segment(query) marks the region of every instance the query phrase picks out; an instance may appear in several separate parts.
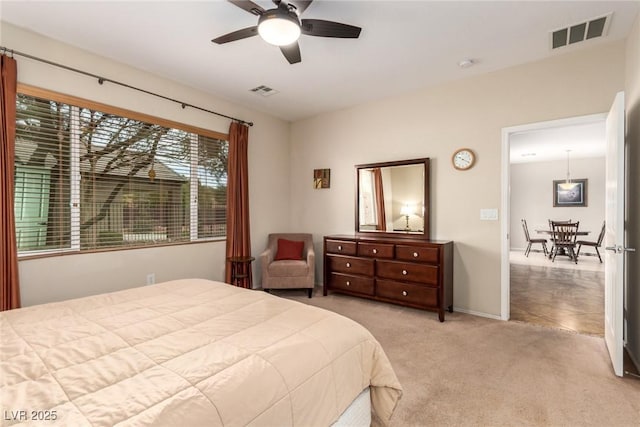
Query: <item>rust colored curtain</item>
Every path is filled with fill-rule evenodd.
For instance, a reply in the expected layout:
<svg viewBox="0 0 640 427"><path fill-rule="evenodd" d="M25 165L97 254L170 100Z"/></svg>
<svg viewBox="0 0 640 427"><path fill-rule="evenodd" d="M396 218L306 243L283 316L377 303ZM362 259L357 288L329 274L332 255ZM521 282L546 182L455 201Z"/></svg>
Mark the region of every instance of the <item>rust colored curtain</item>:
<svg viewBox="0 0 640 427"><path fill-rule="evenodd" d="M15 60L5 55L0 55L0 188L0 312L20 307L20 294L18 273L17 248L15 229L14 204L14 169L15 147L16 112L17 66Z"/></svg>
<svg viewBox="0 0 640 427"><path fill-rule="evenodd" d="M248 126L234 122L230 125L229 136L228 174L227 189L227 228L225 281L231 284L231 264L227 259L231 257L246 257L251 256L250 228L248 185Z"/></svg>
<svg viewBox="0 0 640 427"><path fill-rule="evenodd" d="M376 205L376 212L377 222L376 229L382 231L386 230L386 221L385 208L384 195L382 175L380 168L374 168L373 171L375 193Z"/></svg>

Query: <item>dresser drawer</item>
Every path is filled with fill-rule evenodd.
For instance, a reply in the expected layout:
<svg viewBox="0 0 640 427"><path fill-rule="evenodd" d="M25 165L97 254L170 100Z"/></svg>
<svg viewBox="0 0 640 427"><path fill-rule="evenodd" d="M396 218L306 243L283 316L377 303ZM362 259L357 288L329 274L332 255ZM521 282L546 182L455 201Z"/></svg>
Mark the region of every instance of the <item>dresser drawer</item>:
<svg viewBox="0 0 640 427"><path fill-rule="evenodd" d="M331 273L329 280L329 287L332 289L337 289L369 295L374 295L374 282L372 278L368 278L349 275L338 273Z"/></svg>
<svg viewBox="0 0 640 427"><path fill-rule="evenodd" d="M428 287L414 284L383 280L376 280L376 295L382 298L390 299L401 303L418 305L424 307L438 307L438 299L437 288Z"/></svg>
<svg viewBox="0 0 640 427"><path fill-rule="evenodd" d="M327 256L328 267L330 272L338 272L350 274L356 274L369 276L373 276L374 272L374 259L366 259L344 256L330 255L332 256Z"/></svg>
<svg viewBox="0 0 640 427"><path fill-rule="evenodd" d="M392 259L394 252L394 244L370 243L358 243L357 250L357 255L362 256L380 258Z"/></svg>
<svg viewBox="0 0 640 427"><path fill-rule="evenodd" d="M356 243L348 241L332 240L326 239L326 252L331 253L349 255L356 255Z"/></svg>
<svg viewBox="0 0 640 427"><path fill-rule="evenodd" d="M378 277L395 280L417 282L437 286L438 284L438 266L434 265L427 265L412 263L397 261L376 261L377 278Z"/></svg>
<svg viewBox="0 0 640 427"><path fill-rule="evenodd" d="M424 262L438 263L439 259L439 249L434 247L425 247L405 245L396 245L396 259L400 260Z"/></svg>

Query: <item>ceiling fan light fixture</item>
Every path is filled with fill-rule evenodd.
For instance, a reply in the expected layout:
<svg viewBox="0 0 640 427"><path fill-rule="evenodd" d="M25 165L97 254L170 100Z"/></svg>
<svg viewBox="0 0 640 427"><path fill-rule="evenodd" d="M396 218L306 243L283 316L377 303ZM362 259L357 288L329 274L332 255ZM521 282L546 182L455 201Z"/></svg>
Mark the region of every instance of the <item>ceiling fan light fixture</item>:
<svg viewBox="0 0 640 427"><path fill-rule="evenodd" d="M301 34L307 36L349 39L357 39L360 35L362 28L355 26L332 21L317 19L300 19L299 14L305 11L314 0L272 0L277 7L267 10L250 0L226 0L230 3L253 15L259 16L257 25L230 32L213 39L212 42L219 45L260 35L265 42L277 46L289 64L296 64L301 62L300 46L297 41Z"/></svg>
<svg viewBox="0 0 640 427"><path fill-rule="evenodd" d="M301 33L301 29L299 21L296 14L292 12L286 12L279 9L274 9L268 11L261 16L258 23L258 33L267 43L278 46L284 46L289 45L297 41Z"/></svg>

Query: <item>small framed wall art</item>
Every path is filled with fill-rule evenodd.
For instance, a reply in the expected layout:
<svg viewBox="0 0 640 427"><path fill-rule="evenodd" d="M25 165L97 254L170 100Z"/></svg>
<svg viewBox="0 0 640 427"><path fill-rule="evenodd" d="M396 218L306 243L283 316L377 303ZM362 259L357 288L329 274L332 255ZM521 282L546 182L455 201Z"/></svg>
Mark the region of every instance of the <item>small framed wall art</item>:
<svg viewBox="0 0 640 427"><path fill-rule="evenodd" d="M315 189L323 189L330 188L330 169L314 169L313 185Z"/></svg>
<svg viewBox="0 0 640 427"><path fill-rule="evenodd" d="M553 207L583 207L587 206L587 199L588 189L587 187L588 179L578 179L568 182L565 180L553 180Z"/></svg>

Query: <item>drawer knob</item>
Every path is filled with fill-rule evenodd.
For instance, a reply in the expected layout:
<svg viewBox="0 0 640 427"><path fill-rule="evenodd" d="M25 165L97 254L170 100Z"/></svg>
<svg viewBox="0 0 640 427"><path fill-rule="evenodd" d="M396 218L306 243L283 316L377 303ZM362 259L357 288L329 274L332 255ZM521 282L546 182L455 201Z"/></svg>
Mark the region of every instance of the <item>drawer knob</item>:
<svg viewBox="0 0 640 427"><path fill-rule="evenodd" d="M343 247L342 249L342 245L338 245L337 249L340 251L342 251Z"/></svg>
<svg viewBox="0 0 640 427"><path fill-rule="evenodd" d="M350 286L351 282L350 284L350 281L346 281L346 286Z"/></svg>
<svg viewBox="0 0 640 427"><path fill-rule="evenodd" d="M407 270L402 270L402 274L405 275L409 274L408 273Z"/></svg>
<svg viewBox="0 0 640 427"><path fill-rule="evenodd" d="M351 266L351 265L348 261L346 264L347 269L348 268L352 267Z"/></svg>
<svg viewBox="0 0 640 427"><path fill-rule="evenodd" d="M416 258L420 255L416 252L413 252L413 257Z"/></svg>
<svg viewBox="0 0 640 427"><path fill-rule="evenodd" d="M402 295L405 296L409 295L408 294L408 292L406 291L402 291Z"/></svg>
<svg viewBox="0 0 640 427"><path fill-rule="evenodd" d="M373 254L377 254L378 252L378 250L374 248L372 251Z"/></svg>

